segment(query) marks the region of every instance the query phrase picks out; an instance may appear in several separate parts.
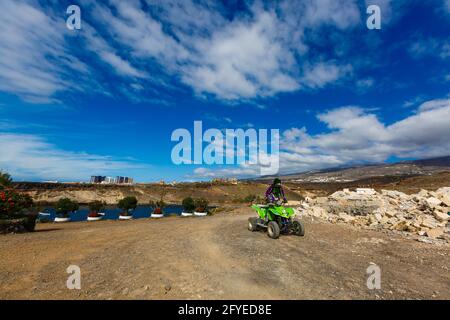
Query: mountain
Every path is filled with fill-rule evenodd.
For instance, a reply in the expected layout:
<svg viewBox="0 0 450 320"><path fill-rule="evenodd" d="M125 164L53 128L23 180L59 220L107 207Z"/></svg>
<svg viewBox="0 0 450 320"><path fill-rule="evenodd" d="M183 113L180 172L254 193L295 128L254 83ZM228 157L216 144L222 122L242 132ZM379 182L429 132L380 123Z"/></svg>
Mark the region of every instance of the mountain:
<svg viewBox="0 0 450 320"><path fill-rule="evenodd" d="M283 180L295 182L348 182L375 177L392 176L411 176L428 175L444 171L450 171L450 156L436 158L417 160L404 161L396 163L364 165L358 166L335 168L283 175L281 177ZM265 177L261 177L256 180L269 180L275 178L270 175Z"/></svg>

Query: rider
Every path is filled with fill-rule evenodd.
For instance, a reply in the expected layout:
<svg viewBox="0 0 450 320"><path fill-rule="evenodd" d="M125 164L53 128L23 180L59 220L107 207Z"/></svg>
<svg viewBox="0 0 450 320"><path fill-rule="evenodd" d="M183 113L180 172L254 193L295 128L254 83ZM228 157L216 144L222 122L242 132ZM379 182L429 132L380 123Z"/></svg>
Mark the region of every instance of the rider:
<svg viewBox="0 0 450 320"><path fill-rule="evenodd" d="M281 180L278 178L276 178L266 191L265 196L268 203L276 203L282 200L283 202L287 202L283 188L281 184Z"/></svg>

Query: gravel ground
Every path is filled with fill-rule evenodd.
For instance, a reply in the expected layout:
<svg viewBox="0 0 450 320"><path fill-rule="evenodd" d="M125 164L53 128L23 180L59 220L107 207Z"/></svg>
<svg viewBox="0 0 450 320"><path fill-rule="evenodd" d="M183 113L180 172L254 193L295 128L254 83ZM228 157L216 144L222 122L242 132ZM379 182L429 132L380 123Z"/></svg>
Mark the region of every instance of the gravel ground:
<svg viewBox="0 0 450 320"><path fill-rule="evenodd" d="M450 245L436 246L374 231L360 230L352 226L306 221L306 237L285 236L273 241L263 232L252 233L247 230L247 218L252 215L250 209L242 208L231 212L203 218L190 218L172 217L156 220L82 222L63 224L39 224L35 233L0 236L0 299L450 299ZM381 267L381 290L369 290L366 285L367 277L366 270L371 262ZM81 290L66 289L68 265L78 265L81 269Z"/></svg>

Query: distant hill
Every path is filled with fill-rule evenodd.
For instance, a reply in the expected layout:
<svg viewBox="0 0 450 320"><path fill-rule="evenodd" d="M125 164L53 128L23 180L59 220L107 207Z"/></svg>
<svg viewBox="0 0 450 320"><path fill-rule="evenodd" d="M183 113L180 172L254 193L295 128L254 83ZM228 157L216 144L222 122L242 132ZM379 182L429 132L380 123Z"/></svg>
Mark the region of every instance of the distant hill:
<svg viewBox="0 0 450 320"><path fill-rule="evenodd" d="M375 177L392 176L411 176L428 175L443 171L450 171L450 156L420 160L404 161L396 163L364 165L358 166L335 168L284 175L280 176L284 180L295 182L348 182ZM255 179L265 181L275 178L272 175Z"/></svg>

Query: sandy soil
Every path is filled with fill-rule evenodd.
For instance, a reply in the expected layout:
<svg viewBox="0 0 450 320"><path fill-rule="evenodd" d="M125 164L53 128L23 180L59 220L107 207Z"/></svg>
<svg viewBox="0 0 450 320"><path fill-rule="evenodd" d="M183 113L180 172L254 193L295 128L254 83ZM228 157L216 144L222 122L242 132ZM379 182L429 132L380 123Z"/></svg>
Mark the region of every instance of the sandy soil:
<svg viewBox="0 0 450 320"><path fill-rule="evenodd" d="M246 230L246 220L252 213L247 209L239 209L231 213L224 213L204 218L187 218L173 217L155 220L85 222L64 224L39 224L36 233L0 236L0 299L269 299L450 299L450 246L434 246L374 231L358 230L350 226L305 221L306 237L286 236L274 241L262 232L252 233ZM368 290L366 284L366 269L372 261L381 267L381 290ZM81 266L81 290L66 289L66 268L73 264Z"/></svg>

